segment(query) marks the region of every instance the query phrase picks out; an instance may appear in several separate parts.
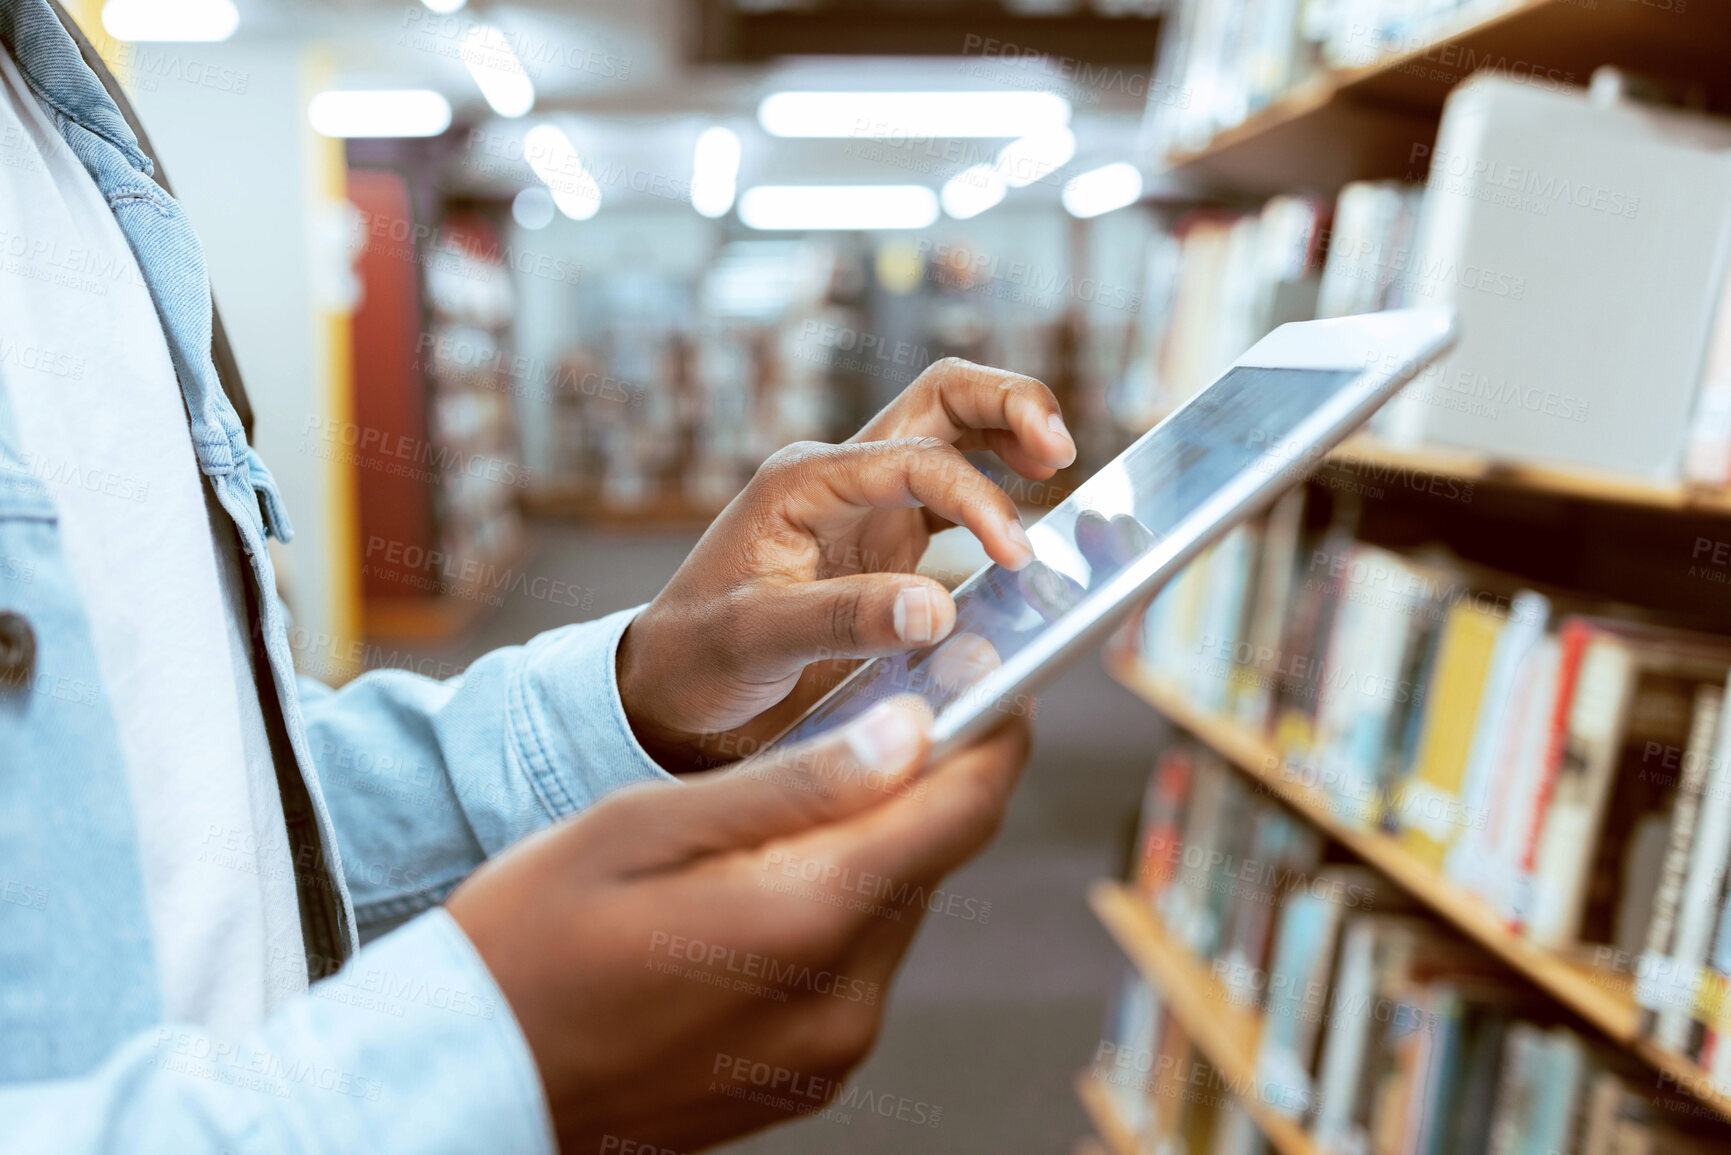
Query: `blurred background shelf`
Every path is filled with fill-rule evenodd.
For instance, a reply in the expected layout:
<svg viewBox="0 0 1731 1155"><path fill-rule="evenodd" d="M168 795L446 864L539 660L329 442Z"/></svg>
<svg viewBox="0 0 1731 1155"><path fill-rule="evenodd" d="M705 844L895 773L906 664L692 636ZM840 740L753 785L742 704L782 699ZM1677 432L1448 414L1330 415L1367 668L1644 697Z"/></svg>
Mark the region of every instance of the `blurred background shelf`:
<svg viewBox="0 0 1731 1155"><path fill-rule="evenodd" d="M1084 1136L1076 1141L1071 1147L1071 1155L1118 1155L1102 1141L1092 1136Z"/></svg>
<svg viewBox="0 0 1731 1155"><path fill-rule="evenodd" d="M1092 1143L1092 1150L1107 1155L1139 1155L1139 1145L1132 1130L1119 1115L1118 1109L1096 1072L1084 1070L1075 1075L1075 1091L1099 1138L1078 1145L1077 1154L1089 1149L1088 1144Z"/></svg>
<svg viewBox="0 0 1731 1155"><path fill-rule="evenodd" d="M1141 898L1122 884L1101 880L1090 889L1089 900L1098 917L1140 972L1163 994L1166 1003L1198 1049L1202 1052L1279 1155L1320 1155L1320 1150L1295 1120L1269 1109L1261 1093L1257 1062L1259 1041L1263 1025L1260 1014L1245 1008L1183 944L1173 939ZM1099 1081L1085 1073L1080 1084Z"/></svg>
<svg viewBox="0 0 1731 1155"><path fill-rule="evenodd" d="M1263 195L1300 188L1332 192L1351 180L1383 179L1422 180L1428 166L1426 155L1445 98L1456 83L1482 68L1502 68L1545 88L1585 84L1595 67L1606 64L1659 74L1685 85L1723 80L1725 47L1731 43L1731 7L1714 3L1633 3L1626 0L1516 0L1435 38L1353 68L1330 69L1312 77L1231 128L1218 132L1203 148L1169 152L1164 164L1175 174L1204 185Z"/></svg>
<svg viewBox="0 0 1731 1155"><path fill-rule="evenodd" d="M1598 471L1499 460L1472 453L1452 451L1441 447L1397 448L1362 435L1348 440L1328 457L1331 467L1367 473L1366 480L1375 482L1375 471L1409 471L1480 483L1536 497L1578 500L1716 517L1731 516L1731 491L1686 485L1670 485Z"/></svg>
<svg viewBox="0 0 1731 1155"><path fill-rule="evenodd" d="M1043 10L1039 5L1019 10L986 0L942 0L896 5L893 19L886 19L884 5L866 0L834 0L819 4L746 6L723 0L699 0L699 58L721 62L767 61L790 55L956 56L981 51L986 43L1014 45L1019 53L1146 69L1153 58L1161 24L1157 5L1127 6L1119 12Z"/></svg>
<svg viewBox="0 0 1731 1155"><path fill-rule="evenodd" d="M574 487L534 490L524 498L525 509L534 516L562 518L585 525L615 529L700 529L707 526L726 505L726 501L700 502L678 494L661 494L637 503L606 500L589 487Z"/></svg>
<svg viewBox="0 0 1731 1155"><path fill-rule="evenodd" d="M1108 669L1124 685L1177 726L1193 735L1368 865L1373 866L1438 915L1581 1018L1674 1079L1678 1086L1725 1118L1731 1120L1731 1097L1713 1087L1707 1074L1691 1062L1640 1037L1639 1016L1628 976L1595 969L1537 946L1512 931L1474 897L1447 880L1385 833L1354 826L1337 818L1328 799L1289 770L1286 757L1273 741L1235 722L1194 708L1179 690L1149 673L1130 651L1117 647L1108 656Z"/></svg>
<svg viewBox="0 0 1731 1155"><path fill-rule="evenodd" d="M433 555L419 565L392 564L391 558L411 557L389 545L373 550L378 556L366 558L368 570L382 570L405 586L413 578L413 596L370 593L362 600L362 624L365 637L376 643L446 645L465 638L520 590L537 556L541 538L532 528L512 535L503 545L504 553L465 566L463 554ZM377 547L381 538L368 539Z"/></svg>

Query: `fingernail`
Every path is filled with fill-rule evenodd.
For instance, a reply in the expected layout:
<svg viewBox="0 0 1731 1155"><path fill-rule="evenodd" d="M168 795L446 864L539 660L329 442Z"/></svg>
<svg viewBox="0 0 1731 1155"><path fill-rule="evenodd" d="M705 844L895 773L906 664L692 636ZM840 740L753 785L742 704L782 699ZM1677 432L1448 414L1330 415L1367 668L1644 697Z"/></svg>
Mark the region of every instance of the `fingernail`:
<svg viewBox="0 0 1731 1155"><path fill-rule="evenodd" d="M912 757L920 742L923 731L914 716L896 703L886 702L876 706L848 726L845 732L846 744L860 765L867 769L887 771L900 767Z"/></svg>
<svg viewBox="0 0 1731 1155"><path fill-rule="evenodd" d="M930 590L924 586L908 586L898 592L893 605L893 621L896 634L902 641L912 644L923 644L932 641L935 634L936 614Z"/></svg>
<svg viewBox="0 0 1731 1155"><path fill-rule="evenodd" d="M1017 521L1012 520L1006 522L1006 535L1012 544L1020 549L1024 555L1021 561L1008 567L1014 570L1019 570L1024 568L1034 560L1034 553L1032 545L1022 525Z"/></svg>
<svg viewBox="0 0 1731 1155"><path fill-rule="evenodd" d="M1063 437L1070 443L1070 456L1064 463L1066 466L1074 462L1076 455L1076 449L1074 439L1068 430L1061 415L1054 412L1048 416L1046 424L1050 431Z"/></svg>

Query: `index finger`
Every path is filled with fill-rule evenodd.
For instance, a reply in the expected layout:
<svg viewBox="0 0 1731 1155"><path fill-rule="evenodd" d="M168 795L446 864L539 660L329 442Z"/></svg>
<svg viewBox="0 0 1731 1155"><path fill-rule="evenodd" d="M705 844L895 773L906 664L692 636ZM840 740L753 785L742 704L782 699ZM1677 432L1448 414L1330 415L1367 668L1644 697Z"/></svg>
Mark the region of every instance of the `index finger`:
<svg viewBox="0 0 1731 1155"><path fill-rule="evenodd" d="M936 362L850 440L867 441L926 436L941 438L963 449L989 448L1022 475L1043 479L1074 462L1077 449L1063 421L1056 398L1046 386L1034 378L952 357Z"/></svg>

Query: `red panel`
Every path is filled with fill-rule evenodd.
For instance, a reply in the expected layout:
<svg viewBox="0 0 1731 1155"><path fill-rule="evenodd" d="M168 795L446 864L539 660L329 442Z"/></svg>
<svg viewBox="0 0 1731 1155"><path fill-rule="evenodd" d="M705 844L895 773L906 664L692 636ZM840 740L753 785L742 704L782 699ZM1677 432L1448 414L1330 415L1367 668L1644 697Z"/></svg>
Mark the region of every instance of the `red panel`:
<svg viewBox="0 0 1731 1155"><path fill-rule="evenodd" d="M407 186L400 174L389 170L353 169L348 176L348 197L363 213L367 243L356 264L363 296L353 318L354 428L341 447L356 463L364 590L366 597L432 596L436 570L427 560L436 546L433 511L433 478L436 470L430 463L425 382L416 354L421 321L416 229Z"/></svg>

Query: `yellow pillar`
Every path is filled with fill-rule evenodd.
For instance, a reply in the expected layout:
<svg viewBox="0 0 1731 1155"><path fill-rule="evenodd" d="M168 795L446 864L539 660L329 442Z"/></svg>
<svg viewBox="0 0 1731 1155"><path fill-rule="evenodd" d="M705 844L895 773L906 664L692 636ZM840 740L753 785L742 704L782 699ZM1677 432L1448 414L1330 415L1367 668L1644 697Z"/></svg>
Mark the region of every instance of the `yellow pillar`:
<svg viewBox="0 0 1731 1155"><path fill-rule="evenodd" d="M327 500L320 529L327 544L327 574L333 633L345 642L365 638L360 551L357 481L354 464L339 453L323 459ZM322 386L315 394L322 404L323 415L344 429L353 422L352 315L323 305L318 313L324 344ZM303 136L309 202L315 204L347 200L346 155L342 141L317 134L307 126ZM316 93L330 87L334 69L328 52L320 48L308 51L303 63L302 122L306 124L304 109ZM344 680L361 672L358 665L338 675ZM349 646L338 645L337 654L348 654Z"/></svg>

